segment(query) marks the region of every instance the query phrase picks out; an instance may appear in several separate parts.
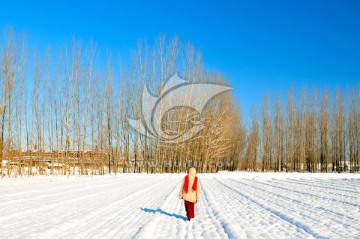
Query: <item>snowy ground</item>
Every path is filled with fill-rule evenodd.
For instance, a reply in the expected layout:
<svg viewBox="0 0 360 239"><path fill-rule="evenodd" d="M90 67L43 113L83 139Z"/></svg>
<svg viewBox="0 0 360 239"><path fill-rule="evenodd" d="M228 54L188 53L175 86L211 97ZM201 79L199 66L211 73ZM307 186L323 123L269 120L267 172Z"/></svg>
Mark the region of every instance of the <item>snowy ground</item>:
<svg viewBox="0 0 360 239"><path fill-rule="evenodd" d="M201 200L196 206L196 220L192 222L185 221L185 213L183 202L177 199L180 183L184 175L137 175L131 174L112 176L74 177L40 177L0 179L0 238L315 238L360 238L360 174L320 174L220 173L214 174L199 175L203 192Z"/></svg>

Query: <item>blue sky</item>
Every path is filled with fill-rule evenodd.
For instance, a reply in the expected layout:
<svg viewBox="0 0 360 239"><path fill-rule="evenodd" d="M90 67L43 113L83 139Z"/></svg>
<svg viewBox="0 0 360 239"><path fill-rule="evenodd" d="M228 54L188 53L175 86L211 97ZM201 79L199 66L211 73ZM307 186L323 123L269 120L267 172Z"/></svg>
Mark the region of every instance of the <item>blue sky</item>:
<svg viewBox="0 0 360 239"><path fill-rule="evenodd" d="M304 88L311 89L314 85L321 91L326 88L333 92L337 86L344 90L348 87L359 87L360 78L360 1L319 1L315 0L287 1L133 1L38 1L0 1L0 30L10 25L17 32L24 31L28 37L30 47L42 48L47 46L60 47L74 35L78 36L84 43L94 40L100 48L109 50L115 55L119 54L126 59L135 48L138 40L152 40L161 33L171 36L178 35L183 42L189 41L202 51L205 65L207 69L220 71L233 85L235 98L241 103L246 114L252 106L259 106L263 95L273 96L278 93L284 95L291 85L298 91Z"/></svg>

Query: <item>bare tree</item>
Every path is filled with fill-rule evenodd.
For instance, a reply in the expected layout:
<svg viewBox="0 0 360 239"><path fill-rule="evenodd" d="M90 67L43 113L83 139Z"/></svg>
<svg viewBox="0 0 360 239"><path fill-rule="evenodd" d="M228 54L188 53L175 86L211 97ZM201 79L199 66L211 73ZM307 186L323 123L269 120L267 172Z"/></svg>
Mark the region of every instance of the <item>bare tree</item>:
<svg viewBox="0 0 360 239"><path fill-rule="evenodd" d="M274 106L274 155L274 159L276 166L275 165L275 170L280 171L278 172L283 171L284 164L285 160L284 155L284 129L284 121L283 114L281 108L281 103L279 94L276 98L276 102Z"/></svg>
<svg viewBox="0 0 360 239"><path fill-rule="evenodd" d="M323 95L323 96L320 101L320 110L319 121L318 125L320 129L320 159L321 171L324 172L328 172L329 156L329 146L330 148L329 141L329 129L330 125L329 104L329 98L328 91L326 90Z"/></svg>
<svg viewBox="0 0 360 239"><path fill-rule="evenodd" d="M294 159L295 149L294 151L295 145L295 119L294 98L294 90L290 89L288 93L287 100L286 113L287 111L286 124L286 172L290 172L295 170L295 163Z"/></svg>
<svg viewBox="0 0 360 239"><path fill-rule="evenodd" d="M13 128L12 119L15 107L14 102L14 92L21 78L25 65L26 58L25 37L23 37L18 43L14 37L14 33L12 29L7 29L5 32L5 48L1 60L1 76L0 80L1 90L1 94L0 111L1 115L0 119L1 123L0 142L0 164L5 157L7 158L7 173L11 174L11 157L10 152L13 147ZM7 157L4 155L8 154Z"/></svg>
<svg viewBox="0 0 360 239"><path fill-rule="evenodd" d="M257 166L257 160L259 156L259 150L260 134L259 125L257 120L255 111L253 110L251 114L252 116L252 122L251 127L249 130L249 134L247 137L247 144L245 156L242 163L241 164L241 169L254 171L258 169Z"/></svg>
<svg viewBox="0 0 360 239"><path fill-rule="evenodd" d="M270 115L268 102L266 97L264 95L263 99L262 112L261 118L262 116L262 132L261 130L262 138L262 170L264 171L268 171L272 169L272 124L271 115Z"/></svg>
<svg viewBox="0 0 360 239"><path fill-rule="evenodd" d="M359 96L356 96L354 90L348 90L347 94L348 98L348 103L349 107L348 112L348 128L349 150L349 167L350 172L355 172L359 171L359 163L360 151L359 147L360 147L359 143L360 133L360 127L359 122L360 124L359 116L360 118L359 101Z"/></svg>
<svg viewBox="0 0 360 239"><path fill-rule="evenodd" d="M333 161L332 166L334 171L340 172L344 170L345 158L344 149L345 151L345 136L344 125L345 121L344 112L344 104L342 95L340 90L338 89L337 88L336 95L336 99L333 107L332 128L332 151Z"/></svg>

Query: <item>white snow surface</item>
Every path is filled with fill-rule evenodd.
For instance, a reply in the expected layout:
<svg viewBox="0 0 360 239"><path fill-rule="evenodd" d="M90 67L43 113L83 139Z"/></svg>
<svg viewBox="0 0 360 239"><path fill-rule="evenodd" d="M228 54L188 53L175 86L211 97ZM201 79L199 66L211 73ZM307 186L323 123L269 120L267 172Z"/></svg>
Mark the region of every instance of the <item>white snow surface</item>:
<svg viewBox="0 0 360 239"><path fill-rule="evenodd" d="M0 179L0 238L209 238L360 238L360 174L258 173L234 172L236 173L221 172L216 174L198 174L202 190L201 200L196 204L196 217L194 221L187 221L183 201L178 199L179 187L185 174L123 174L103 176L75 176L71 177L61 176L45 176L9 178Z"/></svg>

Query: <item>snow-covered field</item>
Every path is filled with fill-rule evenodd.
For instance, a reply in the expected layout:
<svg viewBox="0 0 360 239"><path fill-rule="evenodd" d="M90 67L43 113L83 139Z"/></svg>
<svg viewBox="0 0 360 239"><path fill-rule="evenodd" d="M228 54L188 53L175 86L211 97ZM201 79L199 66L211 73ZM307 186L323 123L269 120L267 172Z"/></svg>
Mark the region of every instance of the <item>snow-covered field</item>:
<svg viewBox="0 0 360 239"><path fill-rule="evenodd" d="M52 177L8 178L0 179L0 238L315 238L360 238L360 174L322 174L224 173L199 175L202 188L202 198L196 206L196 220L191 222L185 221L185 210L182 201L177 198L181 181L184 175L168 175L124 174L113 176L73 177Z"/></svg>

